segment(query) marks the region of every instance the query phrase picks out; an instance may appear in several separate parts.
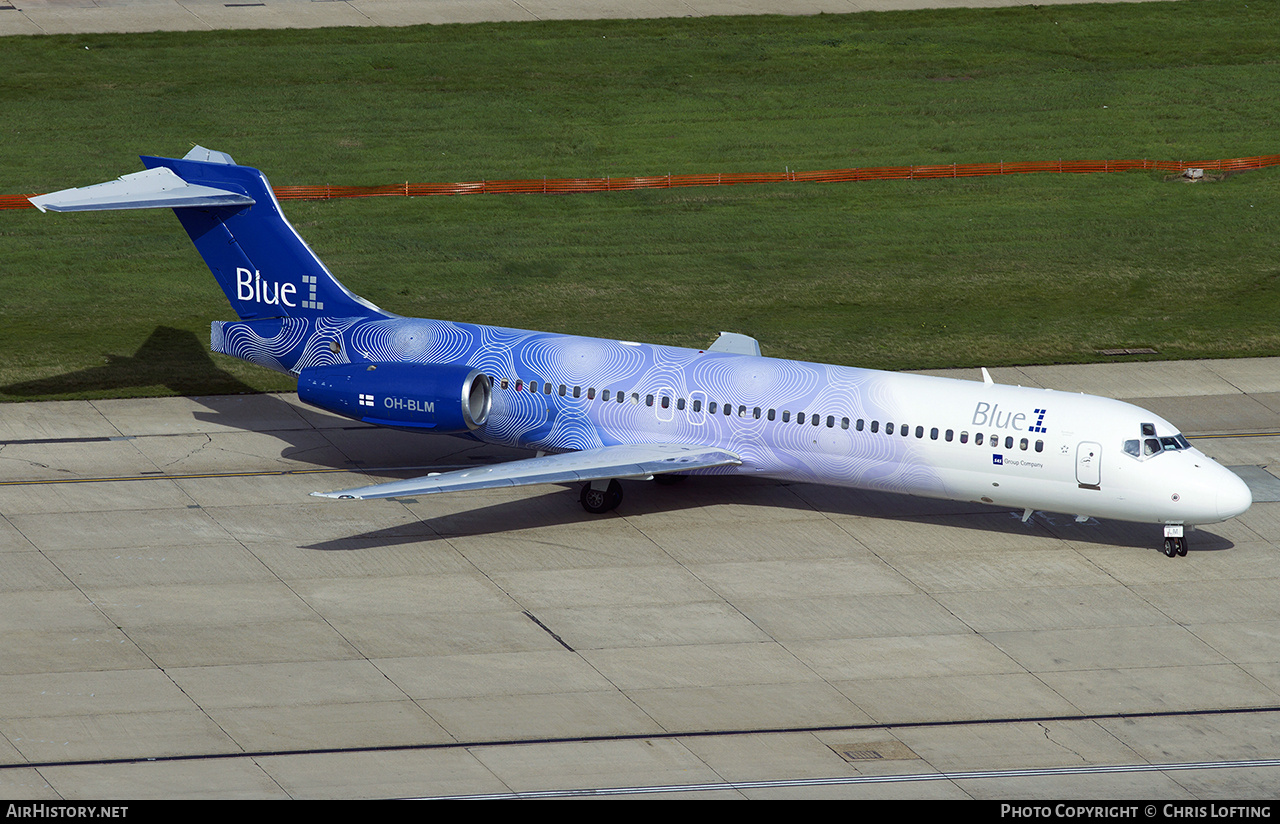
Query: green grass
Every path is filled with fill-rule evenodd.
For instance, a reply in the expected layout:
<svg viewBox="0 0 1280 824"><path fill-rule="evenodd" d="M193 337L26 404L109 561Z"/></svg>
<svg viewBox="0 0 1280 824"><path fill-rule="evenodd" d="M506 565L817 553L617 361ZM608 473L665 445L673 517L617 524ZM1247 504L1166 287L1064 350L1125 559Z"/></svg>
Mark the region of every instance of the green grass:
<svg viewBox="0 0 1280 824"><path fill-rule="evenodd" d="M35 192L95 182L140 169L138 153L180 155L196 141L264 169L275 184L342 184L745 171L1012 160L1135 158L1206 159L1276 153L1280 2L1179 2L844 15L545 23L369 29L7 38L0 44L1 192ZM1279 171L1266 170L1188 186L1145 173L844 184L788 184L546 197L534 195L285 203L290 220L352 290L398 313L701 346L723 328L757 336L766 354L886 368L1095 361L1102 347L1153 347L1165 358L1280 355ZM206 352L209 320L231 317L225 302L171 214L150 212L55 215L0 211L0 400L291 389L288 379Z"/></svg>

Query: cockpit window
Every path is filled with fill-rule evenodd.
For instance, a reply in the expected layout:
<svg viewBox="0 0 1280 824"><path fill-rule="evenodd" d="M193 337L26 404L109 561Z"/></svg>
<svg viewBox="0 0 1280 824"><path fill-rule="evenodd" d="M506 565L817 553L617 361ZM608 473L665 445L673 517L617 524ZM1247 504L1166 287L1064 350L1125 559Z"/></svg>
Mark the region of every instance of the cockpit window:
<svg viewBox="0 0 1280 824"><path fill-rule="evenodd" d="M1140 429L1143 438L1124 440L1122 448L1123 452L1135 458L1142 460L1167 451L1177 451L1190 449L1191 445L1182 434L1176 433L1172 436L1165 436L1155 437L1155 425L1148 423L1142 423Z"/></svg>

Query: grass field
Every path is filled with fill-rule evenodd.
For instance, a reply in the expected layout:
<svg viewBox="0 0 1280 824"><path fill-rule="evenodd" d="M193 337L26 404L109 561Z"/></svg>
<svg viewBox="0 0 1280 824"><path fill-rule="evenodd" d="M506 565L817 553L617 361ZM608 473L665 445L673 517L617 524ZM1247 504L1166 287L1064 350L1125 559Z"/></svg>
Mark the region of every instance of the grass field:
<svg viewBox="0 0 1280 824"><path fill-rule="evenodd" d="M1206 159L1276 153L1280 2L1183 2L867 14L286 31L6 38L0 44L0 132L6 140L0 192L35 192L95 182L140 169L137 153L180 155L198 141L265 170L274 184L344 184L835 168L921 163L1110 158ZM288 217L351 289L398 313L686 345L704 345L722 328L755 335L770 355L888 368L1094 361L1105 347L1152 347L1164 358L1280 355L1280 169L1189 185L1146 173L842 184L793 184L543 197L527 195L286 203ZM291 389L289 380L206 352L209 322L231 312L173 217L166 212L43 215L28 210L0 212L0 400Z"/></svg>

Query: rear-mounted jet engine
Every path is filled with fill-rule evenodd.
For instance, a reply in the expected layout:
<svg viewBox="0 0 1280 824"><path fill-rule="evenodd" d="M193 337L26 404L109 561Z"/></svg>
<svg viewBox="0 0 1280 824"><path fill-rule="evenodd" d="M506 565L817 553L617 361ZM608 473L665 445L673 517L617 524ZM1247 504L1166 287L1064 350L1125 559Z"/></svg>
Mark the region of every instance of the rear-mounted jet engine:
<svg viewBox="0 0 1280 824"><path fill-rule="evenodd" d="M470 366L397 363L360 363L303 368L298 377L298 395L302 401L327 411L375 425L414 429L425 429L444 434L467 433L485 425L492 404L492 385L488 376Z"/></svg>

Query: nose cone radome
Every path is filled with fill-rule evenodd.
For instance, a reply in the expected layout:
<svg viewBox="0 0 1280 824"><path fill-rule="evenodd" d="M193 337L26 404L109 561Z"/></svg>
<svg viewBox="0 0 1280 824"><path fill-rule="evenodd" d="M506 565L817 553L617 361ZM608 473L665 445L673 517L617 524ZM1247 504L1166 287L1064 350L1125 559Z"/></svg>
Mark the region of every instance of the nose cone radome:
<svg viewBox="0 0 1280 824"><path fill-rule="evenodd" d="M1252 503L1252 495L1250 489L1240 477L1226 468L1222 468L1223 477L1217 487L1216 506L1219 517L1223 520L1227 520L1239 516L1249 509Z"/></svg>

